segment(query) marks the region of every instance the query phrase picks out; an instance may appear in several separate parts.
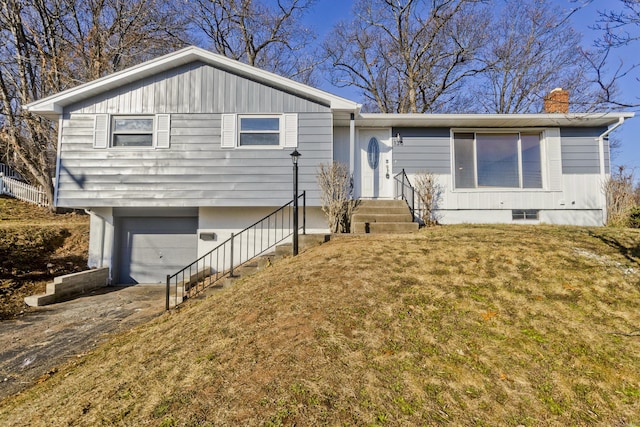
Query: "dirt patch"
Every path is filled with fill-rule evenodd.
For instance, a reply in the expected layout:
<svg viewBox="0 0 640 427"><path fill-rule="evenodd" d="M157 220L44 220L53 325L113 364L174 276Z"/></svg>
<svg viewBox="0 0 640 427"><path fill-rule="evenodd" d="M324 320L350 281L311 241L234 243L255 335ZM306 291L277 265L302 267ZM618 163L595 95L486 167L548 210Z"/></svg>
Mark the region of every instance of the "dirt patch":
<svg viewBox="0 0 640 427"><path fill-rule="evenodd" d="M6 197L0 197L0 320L11 319L32 311L24 302L24 297L44 292L47 283L52 281L54 277L87 269L87 263L89 232L89 216L75 213L60 215L51 213L47 209Z"/></svg>

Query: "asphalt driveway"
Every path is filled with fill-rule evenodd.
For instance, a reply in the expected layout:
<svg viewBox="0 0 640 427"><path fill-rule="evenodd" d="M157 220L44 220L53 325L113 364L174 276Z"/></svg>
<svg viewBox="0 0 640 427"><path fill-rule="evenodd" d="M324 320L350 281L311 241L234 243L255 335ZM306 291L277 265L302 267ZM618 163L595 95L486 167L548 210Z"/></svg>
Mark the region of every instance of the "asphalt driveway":
<svg viewBox="0 0 640 427"><path fill-rule="evenodd" d="M18 319L0 322L0 400L23 390L36 382L40 377L54 373L56 368L70 359L87 352L99 344L107 340L110 334L124 331L136 325L147 321L163 313L165 306L165 286L155 284L103 288L70 301L43 307Z"/></svg>

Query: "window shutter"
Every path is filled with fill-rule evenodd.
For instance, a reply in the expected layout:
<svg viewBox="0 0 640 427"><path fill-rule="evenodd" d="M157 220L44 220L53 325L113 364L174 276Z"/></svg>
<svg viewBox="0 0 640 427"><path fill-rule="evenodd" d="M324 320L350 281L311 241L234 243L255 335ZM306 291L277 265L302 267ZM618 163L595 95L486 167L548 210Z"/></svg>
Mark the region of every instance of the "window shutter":
<svg viewBox="0 0 640 427"><path fill-rule="evenodd" d="M284 114L284 142L283 146L289 148L293 148L298 147L298 114Z"/></svg>
<svg viewBox="0 0 640 427"><path fill-rule="evenodd" d="M236 114L222 114L221 121L221 148L236 148Z"/></svg>
<svg viewBox="0 0 640 427"><path fill-rule="evenodd" d="M156 131L154 136L155 140L155 148L170 148L170 114L156 114Z"/></svg>
<svg viewBox="0 0 640 427"><path fill-rule="evenodd" d="M109 133L109 116L106 114L96 114L94 118L93 141L93 147L103 149L108 147Z"/></svg>
<svg viewBox="0 0 640 427"><path fill-rule="evenodd" d="M549 180L548 188L552 191L561 191L563 187L562 162L561 147L561 137L559 128L553 128L545 130L544 134L546 148L548 171L547 175Z"/></svg>

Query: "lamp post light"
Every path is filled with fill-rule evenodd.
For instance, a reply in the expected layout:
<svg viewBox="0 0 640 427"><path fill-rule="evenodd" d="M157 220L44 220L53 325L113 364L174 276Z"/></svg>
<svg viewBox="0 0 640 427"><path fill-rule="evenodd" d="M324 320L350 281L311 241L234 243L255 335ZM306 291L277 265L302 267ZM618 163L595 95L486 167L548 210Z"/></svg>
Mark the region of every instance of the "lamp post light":
<svg viewBox="0 0 640 427"><path fill-rule="evenodd" d="M290 154L293 164L293 229L293 256L298 255L299 248L298 243L298 178L298 160L301 155L296 149Z"/></svg>

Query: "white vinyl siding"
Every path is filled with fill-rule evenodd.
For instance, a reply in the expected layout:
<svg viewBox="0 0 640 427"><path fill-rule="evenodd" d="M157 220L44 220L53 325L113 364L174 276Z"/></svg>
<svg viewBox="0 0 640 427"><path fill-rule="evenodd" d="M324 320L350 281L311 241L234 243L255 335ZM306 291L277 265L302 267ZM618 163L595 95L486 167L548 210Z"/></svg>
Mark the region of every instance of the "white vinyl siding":
<svg viewBox="0 0 640 427"><path fill-rule="evenodd" d="M171 149L122 148L97 150L93 148L94 115L75 114L63 120L58 196L59 207L103 206L107 207L140 206L148 207L221 206L279 206L291 200L292 182L290 149L221 149L222 114L171 114ZM307 206L319 206L320 192L317 183L318 164L332 162L332 116L330 112L320 113L298 113L298 149L302 154L299 164L299 191L307 190Z"/></svg>

